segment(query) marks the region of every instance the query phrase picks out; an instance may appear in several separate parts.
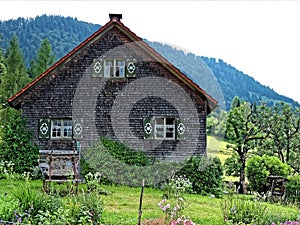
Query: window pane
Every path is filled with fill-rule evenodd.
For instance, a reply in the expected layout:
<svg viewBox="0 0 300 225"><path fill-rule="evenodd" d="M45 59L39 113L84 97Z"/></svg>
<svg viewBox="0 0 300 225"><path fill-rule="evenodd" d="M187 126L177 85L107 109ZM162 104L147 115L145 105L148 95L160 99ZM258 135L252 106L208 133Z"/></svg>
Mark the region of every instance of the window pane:
<svg viewBox="0 0 300 225"><path fill-rule="evenodd" d="M63 122L64 126L72 126L72 121L70 120L64 120Z"/></svg>
<svg viewBox="0 0 300 225"><path fill-rule="evenodd" d="M104 77L109 77L113 76L113 61L105 61L104 72Z"/></svg>
<svg viewBox="0 0 300 225"><path fill-rule="evenodd" d="M155 137L159 139L163 139L164 137L164 126L162 125L156 125L155 128Z"/></svg>
<svg viewBox="0 0 300 225"><path fill-rule="evenodd" d="M159 125L164 125L164 118L156 118L155 123Z"/></svg>
<svg viewBox="0 0 300 225"><path fill-rule="evenodd" d="M175 137L174 132L169 133L171 132L166 132L166 138L169 139L173 139Z"/></svg>
<svg viewBox="0 0 300 225"><path fill-rule="evenodd" d="M166 123L167 125L171 125L175 124L175 118L166 118Z"/></svg>
<svg viewBox="0 0 300 225"><path fill-rule="evenodd" d="M119 77L124 77L125 75L125 61L117 61L116 70L116 74L117 72L116 76Z"/></svg>
<svg viewBox="0 0 300 225"><path fill-rule="evenodd" d="M63 133L64 137L72 137L72 128L68 127L66 128L64 128L64 135Z"/></svg>
<svg viewBox="0 0 300 225"><path fill-rule="evenodd" d="M174 132L175 128L176 127L168 125L167 127L166 125L166 132Z"/></svg>

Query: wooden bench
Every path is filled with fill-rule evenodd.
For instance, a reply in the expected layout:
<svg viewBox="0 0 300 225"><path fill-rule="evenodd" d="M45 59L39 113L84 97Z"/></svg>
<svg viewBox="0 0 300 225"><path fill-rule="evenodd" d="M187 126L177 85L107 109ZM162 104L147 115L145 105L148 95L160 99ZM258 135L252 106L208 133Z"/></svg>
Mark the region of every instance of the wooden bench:
<svg viewBox="0 0 300 225"><path fill-rule="evenodd" d="M39 166L40 170L42 174L43 184L43 189L46 193L50 193L50 188L51 182L71 184L69 192L73 193L77 193L78 189L78 185L81 180L79 177L79 166L80 156L77 151L54 150L49 151L45 150L40 151ZM75 190L73 189L75 185Z"/></svg>

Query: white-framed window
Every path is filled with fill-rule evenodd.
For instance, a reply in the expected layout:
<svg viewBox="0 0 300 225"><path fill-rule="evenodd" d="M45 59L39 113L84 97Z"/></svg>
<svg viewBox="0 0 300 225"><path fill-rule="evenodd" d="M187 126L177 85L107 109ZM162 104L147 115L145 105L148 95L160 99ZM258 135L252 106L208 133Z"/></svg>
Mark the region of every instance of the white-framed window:
<svg viewBox="0 0 300 225"><path fill-rule="evenodd" d="M175 118L173 117L157 117L159 118L155 118L154 131L154 138L157 139L169 139L174 140L175 138Z"/></svg>
<svg viewBox="0 0 300 225"><path fill-rule="evenodd" d="M109 59L104 61L104 77L118 77L122 78L125 77L125 60L123 59Z"/></svg>
<svg viewBox="0 0 300 225"><path fill-rule="evenodd" d="M55 119L51 120L51 138L56 139L71 139L72 137L72 120L68 119Z"/></svg>

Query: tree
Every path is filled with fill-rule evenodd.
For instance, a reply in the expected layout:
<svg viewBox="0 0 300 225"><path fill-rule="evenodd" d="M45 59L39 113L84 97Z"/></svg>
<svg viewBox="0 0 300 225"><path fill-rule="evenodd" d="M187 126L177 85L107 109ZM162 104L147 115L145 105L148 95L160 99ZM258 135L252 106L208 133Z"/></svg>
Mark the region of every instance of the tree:
<svg viewBox="0 0 300 225"><path fill-rule="evenodd" d="M10 97L26 85L30 80L30 79L27 74L26 69L25 63L21 52L19 46L18 40L16 36L13 36L12 40L11 38L10 44L5 54L4 61L5 67L7 72L3 74L1 82L1 87L3 94L3 98L6 99Z"/></svg>
<svg viewBox="0 0 300 225"><path fill-rule="evenodd" d="M49 41L47 38L43 40L38 51L37 50L37 55L33 61L32 59L29 70L30 77L34 78L36 77L45 71L54 63L55 59L55 57L52 51L52 49Z"/></svg>
<svg viewBox="0 0 300 225"><path fill-rule="evenodd" d="M207 133L212 135L223 136L225 135L226 126L227 112L223 110L221 110L217 112L212 112L207 118Z"/></svg>
<svg viewBox="0 0 300 225"><path fill-rule="evenodd" d="M241 191L243 194L245 190L245 171L247 156L250 150L255 148L257 140L265 139L268 135L268 121L269 111L265 104L262 104L258 106L256 104L250 105L250 103L243 101L241 102L238 97L234 97L231 108L228 114L226 126L226 136L229 143L228 148L233 150L236 154L231 156L236 158L233 158L232 161L235 162L238 160L236 168L239 168L239 172L238 170L240 184L244 186Z"/></svg>
<svg viewBox="0 0 300 225"><path fill-rule="evenodd" d="M300 146L300 109L294 107L286 103L282 102L278 104L271 107L271 113L269 130L270 134L269 138L261 144L261 152L268 154L273 155L277 154L280 160L284 163L291 165L294 169L298 171L300 170L299 159L300 154L299 150Z"/></svg>
<svg viewBox="0 0 300 225"><path fill-rule="evenodd" d="M7 108L0 111L0 122L1 126L0 131L0 161L11 161L15 164L14 171L18 173L29 172L33 172L33 167L37 166L38 161L38 157L39 151L37 145L33 144L30 140L31 140L32 134L28 128L26 127L26 123L25 119L21 118L21 112L11 108Z"/></svg>
<svg viewBox="0 0 300 225"><path fill-rule="evenodd" d="M270 180L267 178L270 176L282 176L286 178L292 172L292 168L288 165L280 161L281 160L277 157L273 156L262 155L264 156L254 156L250 158L247 162L246 169L247 176L250 184L251 190L258 192L265 195L271 186Z"/></svg>
<svg viewBox="0 0 300 225"><path fill-rule="evenodd" d="M2 109L3 105L5 102L5 97L6 97L4 85L5 85L5 79L7 71L6 68L4 61L3 53L2 52L2 48L0 48L0 110ZM1 40L1 33L0 35L0 42Z"/></svg>

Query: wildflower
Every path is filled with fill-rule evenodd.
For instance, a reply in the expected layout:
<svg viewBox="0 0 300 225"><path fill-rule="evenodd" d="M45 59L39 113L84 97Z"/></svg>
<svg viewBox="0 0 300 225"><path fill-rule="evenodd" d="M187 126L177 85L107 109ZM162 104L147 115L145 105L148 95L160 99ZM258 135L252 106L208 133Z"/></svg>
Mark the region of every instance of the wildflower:
<svg viewBox="0 0 300 225"><path fill-rule="evenodd" d="M170 208L170 204L168 204L161 209L164 211L165 211Z"/></svg>

